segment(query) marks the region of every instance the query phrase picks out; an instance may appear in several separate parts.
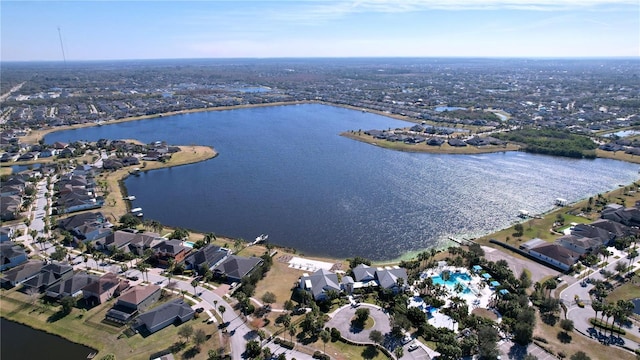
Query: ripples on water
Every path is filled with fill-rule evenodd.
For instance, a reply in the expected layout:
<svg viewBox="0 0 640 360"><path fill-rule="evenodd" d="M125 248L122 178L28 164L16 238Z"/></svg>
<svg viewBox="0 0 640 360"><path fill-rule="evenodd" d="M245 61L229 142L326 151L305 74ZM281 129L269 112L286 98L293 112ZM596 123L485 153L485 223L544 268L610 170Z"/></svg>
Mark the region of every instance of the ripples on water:
<svg viewBox="0 0 640 360"><path fill-rule="evenodd" d="M340 137L338 133L347 130L393 128L406 125L398 121L373 114L320 105L299 105L191 114L55 133L46 137L47 142L108 138L136 138L146 142L165 140L172 144L198 144L214 146L220 154L217 158L202 163L154 171L126 180L127 191L137 197L134 206L143 208L145 216L169 225L251 239L265 232L275 244L293 247L306 254L339 257L365 256L377 260L394 259L408 252L443 245L450 236L475 237L507 226L516 220L519 208L534 214L551 210L555 198L561 197L573 201L615 188L619 184L628 184L638 179L637 165L604 159L579 160L513 152L477 155L450 155L407 153L388 150Z"/></svg>

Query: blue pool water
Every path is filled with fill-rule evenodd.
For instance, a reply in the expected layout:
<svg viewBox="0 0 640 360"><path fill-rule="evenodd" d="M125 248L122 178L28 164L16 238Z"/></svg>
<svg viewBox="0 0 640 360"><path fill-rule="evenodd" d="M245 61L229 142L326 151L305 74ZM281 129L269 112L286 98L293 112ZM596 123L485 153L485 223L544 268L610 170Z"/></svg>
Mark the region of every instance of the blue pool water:
<svg viewBox="0 0 640 360"><path fill-rule="evenodd" d="M472 292L465 284L471 280L470 274L465 273L451 273L448 281L443 280L440 275L434 276L432 278L433 283L436 284L444 285L452 289L454 288L457 283L461 283L464 289L462 293L466 294Z"/></svg>

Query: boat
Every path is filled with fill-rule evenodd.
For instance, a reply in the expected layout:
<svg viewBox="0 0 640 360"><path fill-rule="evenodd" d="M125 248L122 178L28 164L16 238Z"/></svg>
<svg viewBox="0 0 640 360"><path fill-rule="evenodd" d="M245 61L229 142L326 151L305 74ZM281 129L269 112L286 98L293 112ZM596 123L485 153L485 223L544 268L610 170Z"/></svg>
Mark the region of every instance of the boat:
<svg viewBox="0 0 640 360"><path fill-rule="evenodd" d="M135 214L137 217L143 217L144 216L142 212L139 212Z"/></svg>
<svg viewBox="0 0 640 360"><path fill-rule="evenodd" d="M124 197L123 200L126 200L131 201L136 200L136 197L134 196L126 196L128 197Z"/></svg>
<svg viewBox="0 0 640 360"><path fill-rule="evenodd" d="M529 217L529 212L526 210L519 210L519 212L518 217L522 218L526 218Z"/></svg>
<svg viewBox="0 0 640 360"><path fill-rule="evenodd" d="M142 208L139 207L131 209L131 213L135 213L142 212Z"/></svg>
<svg viewBox="0 0 640 360"><path fill-rule="evenodd" d="M555 201L555 205L557 206L561 206L561 207L569 205L568 204L568 200L561 198L556 198Z"/></svg>
<svg viewBox="0 0 640 360"><path fill-rule="evenodd" d="M256 238L252 245L254 245L267 241L268 237L268 235L264 234L262 234Z"/></svg>

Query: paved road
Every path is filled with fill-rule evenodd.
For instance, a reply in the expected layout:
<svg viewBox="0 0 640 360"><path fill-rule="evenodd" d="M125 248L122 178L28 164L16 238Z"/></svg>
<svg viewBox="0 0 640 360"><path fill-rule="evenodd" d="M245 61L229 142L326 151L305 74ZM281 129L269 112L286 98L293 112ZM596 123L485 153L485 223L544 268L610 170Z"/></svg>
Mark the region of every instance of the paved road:
<svg viewBox="0 0 640 360"><path fill-rule="evenodd" d="M595 317L595 312L590 305L591 298L588 292L595 286L590 283L583 287L580 281L575 281L560 293L560 298L567 307L567 318L573 321L575 330L585 336L589 336L589 330L592 326L589 322L589 318ZM627 256L622 256L618 259L609 258L610 263L604 269L614 272L615 266L619 261L628 262ZM625 346L634 349L640 348L640 344L623 337L621 338L625 341ZM640 338L640 332L637 326L624 328L627 332ZM593 280L603 280L604 278L598 271L588 276ZM575 300L576 296L588 304L583 308L579 307ZM633 266L637 266L638 261L636 260Z"/></svg>
<svg viewBox="0 0 640 360"><path fill-rule="evenodd" d="M344 306L336 310L331 316L332 318L327 322L326 326L330 328L334 327L338 329L342 336L352 341L364 343L371 343L369 336L372 330L378 330L384 335L391 331L390 319L388 314L382 311L382 309L376 306L369 304L362 304L357 308L355 308L349 305ZM356 310L359 308L368 308L370 311L370 316L375 322L374 326L370 329L358 330L351 327L351 319L355 316Z"/></svg>

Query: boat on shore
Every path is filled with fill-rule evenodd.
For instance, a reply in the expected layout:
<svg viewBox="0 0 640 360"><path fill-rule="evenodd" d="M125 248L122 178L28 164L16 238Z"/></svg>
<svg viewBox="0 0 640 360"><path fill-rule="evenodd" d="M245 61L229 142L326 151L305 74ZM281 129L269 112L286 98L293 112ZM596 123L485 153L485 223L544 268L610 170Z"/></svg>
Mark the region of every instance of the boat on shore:
<svg viewBox="0 0 640 360"><path fill-rule="evenodd" d="M122 199L125 200L131 201L136 200L136 197L132 195L131 196L127 196Z"/></svg>
<svg viewBox="0 0 640 360"><path fill-rule="evenodd" d="M256 245L264 242L267 241L268 237L268 235L264 234L259 235L261 236L256 237L255 241L250 245Z"/></svg>

